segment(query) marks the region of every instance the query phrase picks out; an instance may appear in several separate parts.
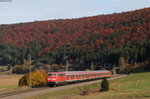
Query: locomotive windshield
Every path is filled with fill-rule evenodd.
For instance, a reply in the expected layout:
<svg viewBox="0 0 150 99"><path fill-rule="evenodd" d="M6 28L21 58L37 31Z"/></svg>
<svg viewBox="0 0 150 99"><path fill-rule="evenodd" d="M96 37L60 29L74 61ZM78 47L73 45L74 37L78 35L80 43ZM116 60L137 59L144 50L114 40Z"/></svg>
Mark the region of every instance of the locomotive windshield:
<svg viewBox="0 0 150 99"><path fill-rule="evenodd" d="M57 75L55 74L48 74L48 76L55 77Z"/></svg>

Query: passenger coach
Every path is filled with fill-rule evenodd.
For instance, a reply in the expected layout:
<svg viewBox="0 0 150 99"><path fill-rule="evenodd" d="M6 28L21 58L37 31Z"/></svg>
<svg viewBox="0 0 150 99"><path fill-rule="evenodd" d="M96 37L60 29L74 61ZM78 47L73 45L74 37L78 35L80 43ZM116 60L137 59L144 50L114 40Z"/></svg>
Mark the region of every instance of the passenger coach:
<svg viewBox="0 0 150 99"><path fill-rule="evenodd" d="M111 77L112 73L110 71L106 70L101 70L97 71L75 71L59 72L48 72L47 84L50 86L59 85L63 84L72 83L86 81L98 79L106 77L109 78L107 77Z"/></svg>

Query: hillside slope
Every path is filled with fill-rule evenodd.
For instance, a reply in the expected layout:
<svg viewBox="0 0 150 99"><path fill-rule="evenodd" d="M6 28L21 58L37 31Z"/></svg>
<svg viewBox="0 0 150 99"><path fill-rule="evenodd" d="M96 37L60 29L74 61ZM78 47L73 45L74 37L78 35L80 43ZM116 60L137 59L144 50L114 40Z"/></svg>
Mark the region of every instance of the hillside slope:
<svg viewBox="0 0 150 99"><path fill-rule="evenodd" d="M2 50L0 53L0 65L13 64L19 64L23 63L23 60L26 59L28 54L31 53L33 59L42 61L42 62L51 64L56 62L57 64L62 63L67 59L68 59L72 62L80 63L79 59L82 60L84 64L88 64L92 61L100 61L102 65L105 62L113 63L117 64L119 56L124 56L128 62L135 61L142 61L146 60L146 58L150 56L148 50L150 42L149 40L150 38L150 8L146 8L144 9L116 14L95 16L91 17L88 17L76 19L70 19L62 20L64 19L57 20L41 21L37 22L23 23L7 25L0 25L0 49ZM129 49L125 51L119 51L126 48L131 48L132 56L130 52L128 56L125 56L125 54ZM110 61L110 57L114 57L114 55L116 60ZM138 48L136 47L140 47L136 53L132 53ZM132 60L133 56L137 59ZM131 45L135 45L134 47Z"/></svg>

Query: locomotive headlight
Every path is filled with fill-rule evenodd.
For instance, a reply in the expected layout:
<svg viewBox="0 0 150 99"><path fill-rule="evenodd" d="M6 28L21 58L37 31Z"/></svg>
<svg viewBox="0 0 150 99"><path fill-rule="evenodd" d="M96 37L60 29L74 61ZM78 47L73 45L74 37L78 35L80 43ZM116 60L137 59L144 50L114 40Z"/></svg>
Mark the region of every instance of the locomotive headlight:
<svg viewBox="0 0 150 99"><path fill-rule="evenodd" d="M48 80L53 80L50 78L48 78Z"/></svg>
<svg viewBox="0 0 150 99"><path fill-rule="evenodd" d="M56 78L49 78L46 80L56 80Z"/></svg>
<svg viewBox="0 0 150 99"><path fill-rule="evenodd" d="M52 80L56 80L56 78L52 78Z"/></svg>

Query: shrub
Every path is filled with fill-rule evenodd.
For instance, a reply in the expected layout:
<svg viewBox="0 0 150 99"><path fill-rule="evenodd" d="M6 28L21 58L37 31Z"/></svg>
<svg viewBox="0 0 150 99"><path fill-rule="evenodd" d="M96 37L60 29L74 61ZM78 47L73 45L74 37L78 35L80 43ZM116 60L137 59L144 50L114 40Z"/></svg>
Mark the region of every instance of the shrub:
<svg viewBox="0 0 150 99"><path fill-rule="evenodd" d="M37 70L31 73L31 86L34 87L39 87L47 85L46 84L46 79L47 77L45 71L41 70ZM29 82L30 84L30 77L29 79L30 75L28 74L26 75L25 75L21 78L19 79L18 86L21 86L19 87L24 86L30 86Z"/></svg>
<svg viewBox="0 0 150 99"><path fill-rule="evenodd" d="M29 81L28 83L29 79L28 80L29 76L30 75L25 75L19 79L18 86L20 87L25 86L29 86Z"/></svg>
<svg viewBox="0 0 150 99"><path fill-rule="evenodd" d="M105 78L104 77L101 83L101 91L108 91L109 89L109 83L107 79Z"/></svg>

